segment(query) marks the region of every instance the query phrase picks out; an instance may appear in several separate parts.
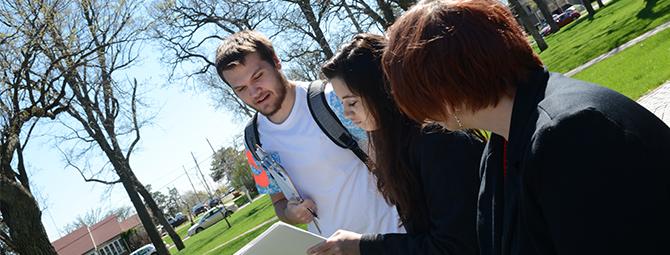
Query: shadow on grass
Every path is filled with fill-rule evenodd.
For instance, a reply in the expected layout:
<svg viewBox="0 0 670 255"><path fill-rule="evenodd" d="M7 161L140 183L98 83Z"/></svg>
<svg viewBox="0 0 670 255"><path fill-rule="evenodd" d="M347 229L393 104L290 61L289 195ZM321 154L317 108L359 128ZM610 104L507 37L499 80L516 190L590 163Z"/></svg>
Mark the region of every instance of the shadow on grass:
<svg viewBox="0 0 670 255"><path fill-rule="evenodd" d="M640 19L654 19L659 17L667 13L668 9L669 8L663 8L663 10L654 11L654 6L655 8L658 1L659 0L647 0L643 1L645 2L644 8L638 12L636 16Z"/></svg>
<svg viewBox="0 0 670 255"><path fill-rule="evenodd" d="M248 217L253 215L257 212L261 210L258 208L254 208L252 209L247 213L247 217Z"/></svg>

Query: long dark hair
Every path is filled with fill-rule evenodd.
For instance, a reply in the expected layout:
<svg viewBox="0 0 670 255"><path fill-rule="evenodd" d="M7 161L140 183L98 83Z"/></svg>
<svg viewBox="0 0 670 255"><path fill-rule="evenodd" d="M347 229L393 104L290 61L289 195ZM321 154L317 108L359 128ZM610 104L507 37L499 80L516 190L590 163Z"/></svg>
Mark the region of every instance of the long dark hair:
<svg viewBox="0 0 670 255"><path fill-rule="evenodd" d="M419 124L411 120L401 113L394 102L381 67L381 58L386 42L384 37L372 34L358 34L321 68L323 73L328 79L337 77L342 79L353 94L362 98L363 105L370 113L376 123L377 129L368 133L374 153L374 161L369 170L377 177L377 187L388 203L396 205L403 223L413 222L412 227L428 227L427 208L421 208L421 203L422 191L418 181L417 173L411 170L409 163L410 142L422 132Z"/></svg>

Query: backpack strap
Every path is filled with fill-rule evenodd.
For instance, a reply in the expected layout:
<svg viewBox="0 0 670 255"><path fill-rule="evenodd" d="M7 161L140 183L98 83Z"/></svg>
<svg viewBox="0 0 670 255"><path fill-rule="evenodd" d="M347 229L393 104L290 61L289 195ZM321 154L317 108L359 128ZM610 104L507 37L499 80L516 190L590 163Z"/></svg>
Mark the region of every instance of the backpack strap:
<svg viewBox="0 0 670 255"><path fill-rule="evenodd" d="M340 121L328 104L325 93L326 82L317 80L311 83L308 88L307 99L310 112L313 118L322 131L337 145L350 150L364 163L368 166L368 156L359 146L355 139Z"/></svg>
<svg viewBox="0 0 670 255"><path fill-rule="evenodd" d="M244 137L247 148L251 153L254 158L254 160L259 161L260 159L256 152L256 145L262 146L259 137L257 125L257 119L258 113L255 113L252 118L247 124L244 131Z"/></svg>

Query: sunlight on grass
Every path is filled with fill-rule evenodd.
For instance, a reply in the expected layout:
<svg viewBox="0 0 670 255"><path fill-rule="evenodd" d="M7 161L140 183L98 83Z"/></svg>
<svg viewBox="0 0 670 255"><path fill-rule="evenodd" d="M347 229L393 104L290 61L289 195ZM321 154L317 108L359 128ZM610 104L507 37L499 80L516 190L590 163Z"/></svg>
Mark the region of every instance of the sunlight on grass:
<svg viewBox="0 0 670 255"><path fill-rule="evenodd" d="M539 54L550 71L565 73L582 64L621 45L638 36L670 20L670 1L640 0L613 0L604 8L599 10L593 19L586 16L561 29L558 33L551 35L545 39L550 48Z"/></svg>
<svg viewBox="0 0 670 255"><path fill-rule="evenodd" d="M636 99L670 79L670 29L669 29L647 39L599 63L594 65L575 75L575 78L592 82L607 86L631 98Z"/></svg>
<svg viewBox="0 0 670 255"><path fill-rule="evenodd" d="M173 254L203 254L249 230L258 225L273 218L275 215L269 196L265 195L244 208L239 210L228 218L232 226L229 230L227 224L223 220L216 224L191 237L185 241L186 248L184 250L171 252Z"/></svg>

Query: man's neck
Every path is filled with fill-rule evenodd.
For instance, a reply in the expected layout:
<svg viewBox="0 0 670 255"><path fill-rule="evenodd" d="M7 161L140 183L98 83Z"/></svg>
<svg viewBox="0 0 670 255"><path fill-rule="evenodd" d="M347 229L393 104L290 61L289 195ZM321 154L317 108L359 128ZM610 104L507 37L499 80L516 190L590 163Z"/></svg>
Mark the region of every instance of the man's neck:
<svg viewBox="0 0 670 255"><path fill-rule="evenodd" d="M296 95L295 84L291 81L287 81L286 94L284 100L281 104L280 109L276 113L272 115L267 117L272 123L276 124L280 124L284 122L289 116L294 106L295 102Z"/></svg>

